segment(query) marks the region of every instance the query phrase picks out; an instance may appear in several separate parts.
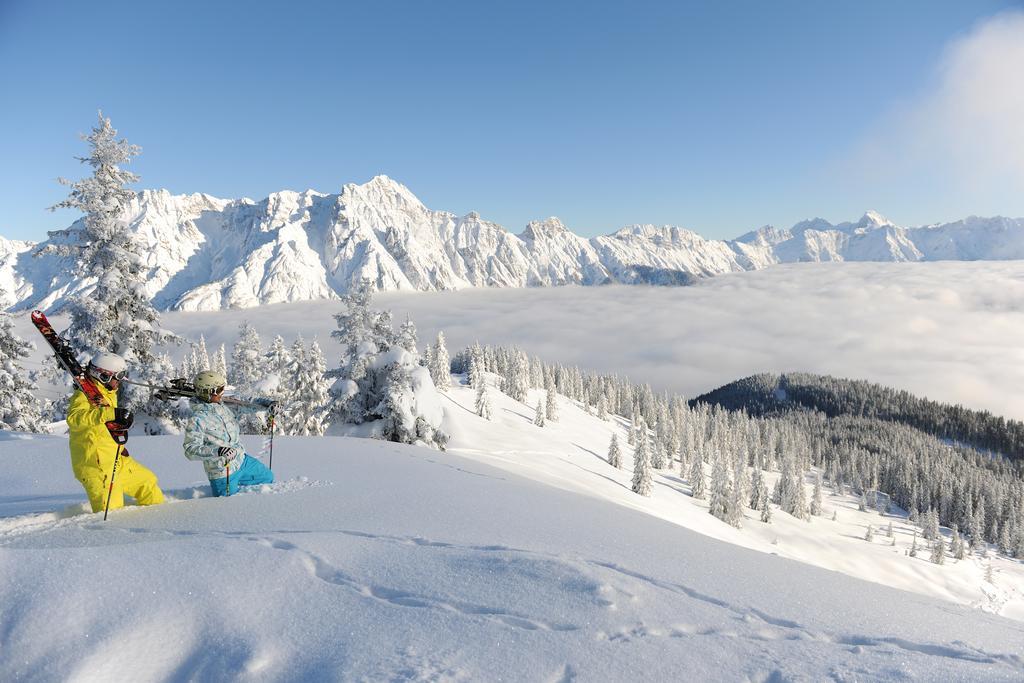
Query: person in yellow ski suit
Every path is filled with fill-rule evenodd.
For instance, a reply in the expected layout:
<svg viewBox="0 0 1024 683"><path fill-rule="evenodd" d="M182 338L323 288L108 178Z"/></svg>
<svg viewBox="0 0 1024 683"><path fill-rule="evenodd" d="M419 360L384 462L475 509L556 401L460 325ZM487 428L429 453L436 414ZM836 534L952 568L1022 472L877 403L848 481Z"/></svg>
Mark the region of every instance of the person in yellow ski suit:
<svg viewBox="0 0 1024 683"><path fill-rule="evenodd" d="M124 494L131 496L140 505L152 505L165 502L154 473L130 457L122 445L112 493L110 489L110 479L118 446L107 429L106 422L115 421L125 428L130 427L133 417L130 411L117 407L117 392L119 381L127 375L125 359L113 353L101 353L96 355L87 367L87 373L94 381L104 399L105 406L94 406L77 387L70 401L67 417L72 470L87 494L93 512L103 511L110 493L110 510L124 507Z"/></svg>

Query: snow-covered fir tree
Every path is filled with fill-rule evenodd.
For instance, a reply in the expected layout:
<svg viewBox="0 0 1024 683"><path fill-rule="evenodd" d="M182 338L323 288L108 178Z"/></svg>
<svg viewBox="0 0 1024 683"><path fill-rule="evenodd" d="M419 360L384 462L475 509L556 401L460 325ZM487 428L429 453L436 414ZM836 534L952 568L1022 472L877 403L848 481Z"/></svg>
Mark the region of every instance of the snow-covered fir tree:
<svg viewBox="0 0 1024 683"><path fill-rule="evenodd" d="M545 414L544 407L542 401L538 399L535 411L535 415L533 423L536 426L541 427L545 427Z"/></svg>
<svg viewBox="0 0 1024 683"><path fill-rule="evenodd" d="M728 521L731 501L731 485L727 460L727 456L720 452L714 452L713 457L709 504L709 513L724 521Z"/></svg>
<svg viewBox="0 0 1024 683"><path fill-rule="evenodd" d="M416 327L411 319L407 317L400 327L398 337L398 342L400 346L410 353L418 353L418 337Z"/></svg>
<svg viewBox="0 0 1024 683"><path fill-rule="evenodd" d="M873 525L869 524L865 533L864 540L871 542L873 541L874 533Z"/></svg>
<svg viewBox="0 0 1024 683"><path fill-rule="evenodd" d="M227 362L225 345L222 342L212 362L212 369L223 374L223 375L227 376Z"/></svg>
<svg viewBox="0 0 1024 683"><path fill-rule="evenodd" d="M742 458L736 458L734 463L733 484L729 496L728 507L726 513L725 521L736 528L740 528L744 519L744 500L746 496L743 483L745 476L746 465Z"/></svg>
<svg viewBox="0 0 1024 683"><path fill-rule="evenodd" d="M34 346L18 337L13 330L13 321L10 315L0 312L0 430L9 430L29 432L45 432L44 407L40 399L34 373L27 373L22 365L22 360L28 358Z"/></svg>
<svg viewBox="0 0 1024 683"><path fill-rule="evenodd" d="M938 515L936 509L929 509L925 514L923 519L922 532L923 537L930 541L935 540L939 534L939 528Z"/></svg>
<svg viewBox="0 0 1024 683"><path fill-rule="evenodd" d="M264 381L267 375L263 356L262 345L258 332L246 321L239 326L239 336L234 345L227 379L234 388L234 394L243 399L259 398L264 393L273 393L267 391ZM267 423L265 414L249 411L243 411L238 414L239 429L244 433L253 433L260 434L267 432Z"/></svg>
<svg viewBox="0 0 1024 683"><path fill-rule="evenodd" d="M134 378L155 383L174 373L174 367L165 364L155 351L156 345L177 341L177 337L161 329L158 315L146 293L148 270L141 244L129 227L124 210L136 194L125 186L138 181L138 176L119 167L139 154L140 149L117 137L117 132L101 112L91 134L82 137L90 147L89 155L79 159L92 168L92 175L77 181L59 180L71 189L69 196L51 208L71 208L82 212L86 215L68 229L50 232L51 242L39 253L53 253L74 258L76 273L89 285L69 297L66 307L71 319L67 335L75 347L90 356L103 351L117 353L126 359ZM132 385L122 385L120 404L149 416L149 420L135 420L152 433L175 430L168 405L151 397L148 389Z"/></svg>
<svg viewBox="0 0 1024 683"><path fill-rule="evenodd" d="M912 544L908 552L910 557L916 557L918 549L917 542L917 531L915 530L913 534Z"/></svg>
<svg viewBox="0 0 1024 683"><path fill-rule="evenodd" d="M760 468L755 468L752 480L751 493L749 499L749 507L754 510L759 510L761 505L761 500L762 496L767 497L768 493L763 472Z"/></svg>
<svg viewBox="0 0 1024 683"><path fill-rule="evenodd" d="M556 398L556 393L553 382L547 386L545 400L545 419L555 422L558 422L558 412Z"/></svg>
<svg viewBox="0 0 1024 683"><path fill-rule="evenodd" d="M634 456L634 469L632 481L632 491L644 496L650 496L652 491L652 478L649 449L647 441L647 427L645 421L641 418L638 426Z"/></svg>
<svg viewBox="0 0 1024 683"><path fill-rule="evenodd" d="M952 532L950 551L954 558L958 560L964 559L965 555L965 545L957 527L955 525Z"/></svg>
<svg viewBox="0 0 1024 683"><path fill-rule="evenodd" d="M233 385L237 394L246 398L254 396L254 391L256 383L264 378L265 372L261 339L255 328L246 321L239 326L239 336L233 348L228 374L229 383Z"/></svg>
<svg viewBox="0 0 1024 683"><path fill-rule="evenodd" d="M771 523L771 504L769 498L771 498L767 495L767 491L765 488L765 496L761 499L760 516L760 520L764 523Z"/></svg>
<svg viewBox="0 0 1024 683"><path fill-rule="evenodd" d="M815 476L813 492L811 501L810 512L811 516L820 516L822 513L822 483L820 474L815 473Z"/></svg>
<svg viewBox="0 0 1024 683"><path fill-rule="evenodd" d="M390 312L371 310L370 282L364 280L341 299L346 310L334 315L338 328L331 335L340 342L342 350L339 367L328 374L336 379L329 391L330 397L328 412L332 432L349 433L349 425L358 426L357 433L403 443L423 443L443 449L448 437L440 428L444 415L440 396L432 380L430 370L421 364L419 356L401 347L392 326Z"/></svg>
<svg viewBox="0 0 1024 683"><path fill-rule="evenodd" d="M488 420L492 420L492 410L491 403L486 382L481 375L477 385L475 403L475 410L477 415Z"/></svg>
<svg viewBox="0 0 1024 683"><path fill-rule="evenodd" d="M274 374L279 377L283 377L292 363L292 358L281 335L276 335L273 341L264 355L264 367L267 373Z"/></svg>
<svg viewBox="0 0 1024 683"><path fill-rule="evenodd" d="M451 385L451 366L449 353L446 347L446 340L443 332L438 332L436 340L433 346L431 359L430 374L437 389L441 391L447 391ZM415 347L410 352L415 354Z"/></svg>
<svg viewBox="0 0 1024 683"><path fill-rule="evenodd" d="M323 434L326 427L326 412L329 384L326 378L326 363L322 352L315 339L307 350L303 348L301 335L292 347L291 362L287 374L287 385L284 390L288 395L286 418L288 430L290 434L319 436Z"/></svg>
<svg viewBox="0 0 1024 683"><path fill-rule="evenodd" d="M691 486L692 496L697 499L703 499L706 494L706 485L702 457L696 453L692 459L688 479Z"/></svg>
<svg viewBox="0 0 1024 683"><path fill-rule="evenodd" d="M613 432L609 447L608 456L608 460L609 464L617 469L622 469L622 456L621 449L618 442L617 435Z"/></svg>
<svg viewBox="0 0 1024 683"><path fill-rule="evenodd" d="M945 558L945 551L944 544L940 538L932 541L930 560L934 563L940 565L944 564Z"/></svg>
<svg viewBox="0 0 1024 683"><path fill-rule="evenodd" d="M196 365L199 371L207 370L211 369L211 363L205 341L205 337L202 333L198 343L194 348L196 360Z"/></svg>

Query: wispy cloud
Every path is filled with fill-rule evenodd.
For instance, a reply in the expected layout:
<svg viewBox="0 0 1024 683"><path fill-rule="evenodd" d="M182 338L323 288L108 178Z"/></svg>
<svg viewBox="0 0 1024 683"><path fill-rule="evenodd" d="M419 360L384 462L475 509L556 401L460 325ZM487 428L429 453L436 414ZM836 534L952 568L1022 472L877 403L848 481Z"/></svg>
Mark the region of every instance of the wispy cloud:
<svg viewBox="0 0 1024 683"><path fill-rule="evenodd" d="M947 46L931 85L883 118L855 151L852 165L861 181L881 195L885 186L897 193L923 198L979 213L989 207L1008 211L1021 209L1020 193L1024 191L1024 55L1024 11L1008 11L985 20Z"/></svg>

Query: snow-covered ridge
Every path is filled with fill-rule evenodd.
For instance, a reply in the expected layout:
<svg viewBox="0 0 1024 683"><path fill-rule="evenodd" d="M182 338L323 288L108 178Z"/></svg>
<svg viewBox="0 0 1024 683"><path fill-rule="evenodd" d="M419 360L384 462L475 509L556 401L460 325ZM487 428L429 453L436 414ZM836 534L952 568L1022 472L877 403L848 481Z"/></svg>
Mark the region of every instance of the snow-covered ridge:
<svg viewBox="0 0 1024 683"><path fill-rule="evenodd" d="M531 222L518 236L472 212L464 216L426 208L408 188L384 175L363 184L346 184L339 194L281 191L259 201L219 199L205 194L172 195L165 190L140 191L128 209L128 221L147 248L148 290L159 309L216 310L313 299L335 298L361 279L368 278L376 290L449 290L473 287L511 287L609 284L686 284L699 277L764 268L777 263L812 261L1004 260L1024 258L1024 219L970 217L953 223L912 228L899 227L873 211L857 221L834 225L820 218L801 222L787 230L767 226L730 241L708 240L691 231L673 226L633 225L606 236L586 238L574 234L557 218ZM67 294L89 288L91 283L77 278L69 262L53 256L33 257L37 244L0 239L0 309L59 306Z"/></svg>

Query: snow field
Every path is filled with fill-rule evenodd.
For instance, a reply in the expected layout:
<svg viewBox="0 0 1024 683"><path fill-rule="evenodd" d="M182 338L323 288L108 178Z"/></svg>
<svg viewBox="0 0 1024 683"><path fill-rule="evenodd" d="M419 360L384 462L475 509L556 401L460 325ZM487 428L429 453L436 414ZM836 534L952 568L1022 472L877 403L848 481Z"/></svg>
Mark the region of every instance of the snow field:
<svg viewBox="0 0 1024 683"><path fill-rule="evenodd" d="M58 505L80 494L67 466L66 442L58 436L0 441L6 477L0 484L6 526L0 537L0 676L4 680L669 680L683 675L690 680L1014 680L1024 676L1024 627L1012 621L737 547L601 499L561 490L457 454L363 439L281 437L274 452L279 484L230 498L206 498L199 467L182 457L179 436L132 438L138 458L158 472L163 486L181 500L157 507L118 509L105 524L96 513L47 520ZM476 420L462 421L464 439Z"/></svg>

